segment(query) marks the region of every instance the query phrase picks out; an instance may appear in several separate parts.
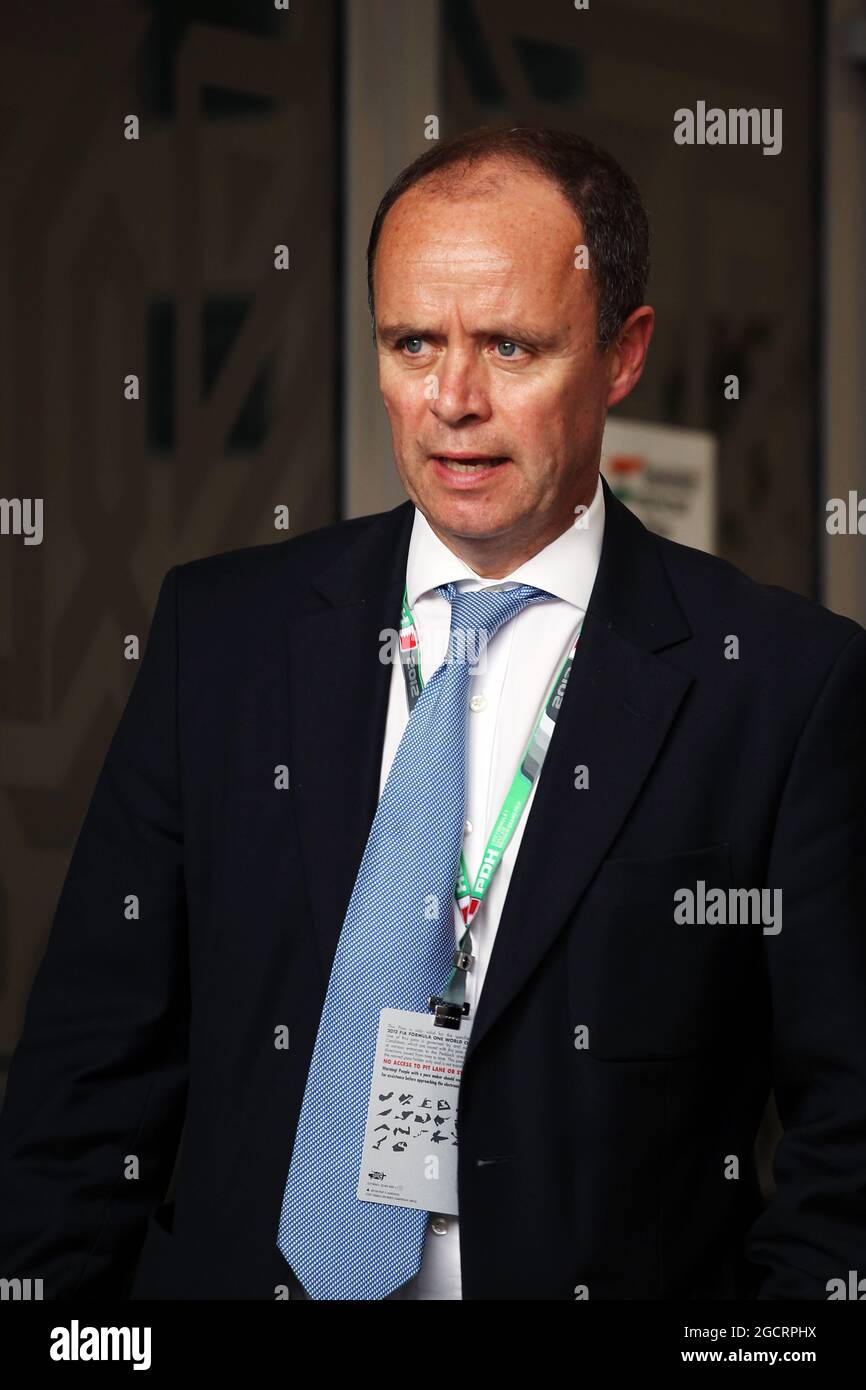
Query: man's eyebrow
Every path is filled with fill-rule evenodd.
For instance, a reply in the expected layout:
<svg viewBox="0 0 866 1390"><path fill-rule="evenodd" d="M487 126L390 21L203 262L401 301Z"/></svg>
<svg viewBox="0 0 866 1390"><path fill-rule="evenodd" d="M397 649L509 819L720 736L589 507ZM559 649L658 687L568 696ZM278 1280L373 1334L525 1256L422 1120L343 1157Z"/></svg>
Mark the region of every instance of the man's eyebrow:
<svg viewBox="0 0 866 1390"><path fill-rule="evenodd" d="M558 346L562 340L562 329L550 334L511 322L477 329L472 336L483 339L496 339L516 342L539 351ZM382 342L391 345L406 337L419 337L433 342L442 341L444 336L438 329L422 327L419 323L406 320L390 323L377 323L376 330L377 336Z"/></svg>

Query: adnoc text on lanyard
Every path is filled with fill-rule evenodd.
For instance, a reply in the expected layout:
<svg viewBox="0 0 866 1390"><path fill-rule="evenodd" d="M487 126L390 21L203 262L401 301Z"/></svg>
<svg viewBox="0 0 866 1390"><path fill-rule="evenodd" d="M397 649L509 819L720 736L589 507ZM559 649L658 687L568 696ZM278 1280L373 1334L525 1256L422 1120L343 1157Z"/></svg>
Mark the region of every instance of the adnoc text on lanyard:
<svg viewBox="0 0 866 1390"><path fill-rule="evenodd" d="M468 1014L469 1006L465 999L467 970L474 964L470 926L486 895L499 863L529 800L533 786L541 771L570 674L583 622L578 627L568 654L549 688L485 849L471 892L465 859L462 849L455 893L465 928L454 954L454 964L443 996L432 996L428 1005L435 1013L435 1024L459 1030L461 1017ZM410 717L423 687L418 634L404 586L400 636L400 652Z"/></svg>

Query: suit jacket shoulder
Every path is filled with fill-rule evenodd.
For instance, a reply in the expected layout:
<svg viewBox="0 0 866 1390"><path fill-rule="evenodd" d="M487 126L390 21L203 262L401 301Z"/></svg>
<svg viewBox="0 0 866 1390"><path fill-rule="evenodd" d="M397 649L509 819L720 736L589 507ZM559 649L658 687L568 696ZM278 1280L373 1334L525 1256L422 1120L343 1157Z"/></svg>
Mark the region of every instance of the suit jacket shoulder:
<svg viewBox="0 0 866 1390"><path fill-rule="evenodd" d="M183 563L177 567L181 575L184 587L191 596L200 594L210 601L217 597L229 600L255 596L278 580L289 587L294 582L303 584L352 546L372 526L390 514L378 513L331 524L279 541L269 542L212 554Z"/></svg>
<svg viewBox="0 0 866 1390"><path fill-rule="evenodd" d="M862 626L850 618L833 612L817 602L777 585L760 583L724 559L653 534L663 565L696 641L715 645L737 638L741 665L766 681L784 683L820 682L843 649L856 638L866 635Z"/></svg>

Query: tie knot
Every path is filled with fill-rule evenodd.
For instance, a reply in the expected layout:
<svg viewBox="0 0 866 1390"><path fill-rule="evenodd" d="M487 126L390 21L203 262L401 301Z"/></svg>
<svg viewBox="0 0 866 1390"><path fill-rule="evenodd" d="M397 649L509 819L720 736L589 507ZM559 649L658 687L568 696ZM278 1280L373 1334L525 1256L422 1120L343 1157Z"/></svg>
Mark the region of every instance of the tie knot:
<svg viewBox="0 0 866 1390"><path fill-rule="evenodd" d="M451 625L447 661L477 664L487 645L498 629L529 605L553 599L555 595L527 584L516 584L506 589L485 589L460 592L454 582L448 582L437 589L451 602Z"/></svg>

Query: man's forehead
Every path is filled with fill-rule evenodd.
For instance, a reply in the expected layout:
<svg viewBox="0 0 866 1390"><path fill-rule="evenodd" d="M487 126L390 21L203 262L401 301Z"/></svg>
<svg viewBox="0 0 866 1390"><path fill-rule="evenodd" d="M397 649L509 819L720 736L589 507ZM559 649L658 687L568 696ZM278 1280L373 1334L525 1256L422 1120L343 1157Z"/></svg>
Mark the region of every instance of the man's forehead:
<svg viewBox="0 0 866 1390"><path fill-rule="evenodd" d="M497 198L450 199L421 197L403 208L398 202L386 218L376 262L376 270L387 260L390 274L402 279L416 274L433 283L471 282L482 275L492 286L506 284L516 274L542 279L551 274L558 277L574 263L574 248L581 238L579 220L564 201L561 209L539 201L514 201Z"/></svg>
<svg viewBox="0 0 866 1390"><path fill-rule="evenodd" d="M418 318L428 330L444 331L443 323L456 311L481 325L515 315L523 322L537 318L537 336L543 332L555 304L560 313L568 301L576 310L590 290L583 275L575 277L575 246L583 240L579 216L553 182L537 170L496 165L462 174L452 185L427 177L396 201L385 220L374 267L378 323L403 323Z"/></svg>
<svg viewBox="0 0 866 1390"><path fill-rule="evenodd" d="M484 316L520 306L524 316L531 306L581 298L587 287L575 270L573 230L547 229L543 236L524 227L519 233L507 222L473 218L471 209L464 220L424 222L396 237L376 265L376 291L381 316L402 318L419 310L446 310L449 304L459 302L466 311Z"/></svg>

